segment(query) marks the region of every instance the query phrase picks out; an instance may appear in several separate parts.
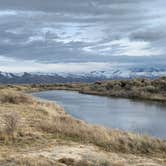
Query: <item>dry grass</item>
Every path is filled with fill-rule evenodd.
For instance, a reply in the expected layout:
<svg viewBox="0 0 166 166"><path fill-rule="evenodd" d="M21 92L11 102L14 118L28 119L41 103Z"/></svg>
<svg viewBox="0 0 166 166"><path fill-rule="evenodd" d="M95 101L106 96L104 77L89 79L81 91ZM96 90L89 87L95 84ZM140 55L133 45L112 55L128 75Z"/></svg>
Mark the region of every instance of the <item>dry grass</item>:
<svg viewBox="0 0 166 166"><path fill-rule="evenodd" d="M17 132L18 127L19 123L19 115L15 112L9 112L6 114L4 114L3 118L2 116L2 120L1 125L2 123L0 130L0 140L4 140L5 143L9 142L14 140L18 133Z"/></svg>
<svg viewBox="0 0 166 166"><path fill-rule="evenodd" d="M84 159L80 160L76 160L72 158L62 158L56 161L57 160L52 160L48 158L44 157L35 157L37 158L29 157L22 157L20 158L14 159L16 158L9 158L11 159L7 161L5 160L0 161L0 164L4 166L119 166L111 163L107 161L93 160L86 160Z"/></svg>
<svg viewBox="0 0 166 166"><path fill-rule="evenodd" d="M7 160L4 160L0 161L0 164L4 166L63 166L63 165L55 161L53 161L47 158L41 157L34 158L32 157L19 157L17 158L11 158Z"/></svg>
<svg viewBox="0 0 166 166"><path fill-rule="evenodd" d="M82 121L77 120L71 117L64 112L63 109L56 105L48 102L37 101L30 96L14 90L10 87L11 89L6 90L4 89L0 90L0 124L1 128L0 133L0 159L4 165L37 166L47 166L59 164L62 165L62 159L60 163L60 161L44 158L40 158L40 157L36 160L33 156L27 159L26 157L15 159L11 159L10 155L12 156L18 153L18 151L25 151L26 148L28 152L32 148L39 148L48 147L51 142L58 141L67 143L72 142L76 142L79 144L90 144L98 147L99 149L104 150L104 153L108 153L108 152L120 154L132 154L140 156L148 156L158 158L162 160L166 157L166 142L159 140L147 137L104 128L102 127L90 125ZM99 166L99 164L91 160L74 160L72 165L77 166L79 162L79 166L87 164ZM108 163L104 161L101 165L108 165ZM15 152L9 152L11 147ZM8 154L4 158L1 154ZM67 156L67 161L65 160L64 162L69 162L68 158ZM5 143L7 139L8 143Z"/></svg>
<svg viewBox="0 0 166 166"><path fill-rule="evenodd" d="M8 135L13 135L16 130L17 130L19 123L19 116L16 112L12 112L4 115L4 120L5 130Z"/></svg>
<svg viewBox="0 0 166 166"><path fill-rule="evenodd" d="M100 161L96 160L87 160L83 159L78 161L73 160L75 159L69 158L62 158L58 160L60 164L61 163L62 163L68 166L112 166L110 165L114 166L108 161L102 161L98 160Z"/></svg>
<svg viewBox="0 0 166 166"><path fill-rule="evenodd" d="M103 127L90 125L78 120L72 119L71 117L67 116L63 116L59 117L55 117L50 121L45 121L40 123L39 126L44 132L51 133L58 137L64 138L65 139L69 139L85 143L91 143L96 145L102 148L107 151L111 151L127 153L140 154L154 154L156 155L162 153L166 153L166 144L162 141L145 136L141 136L134 134L127 133L104 128Z"/></svg>
<svg viewBox="0 0 166 166"><path fill-rule="evenodd" d="M17 92L13 90L1 90L0 95L0 103L5 104L5 103L14 104L31 104L33 103L33 99L27 95L24 94L20 92L15 93Z"/></svg>
<svg viewBox="0 0 166 166"><path fill-rule="evenodd" d="M166 101L166 77L162 77L154 80L144 79L120 80L115 80L102 82L98 82L91 84L86 85L82 87L80 91L81 93L85 93L99 95L108 96L121 97L135 99L153 100L158 101Z"/></svg>

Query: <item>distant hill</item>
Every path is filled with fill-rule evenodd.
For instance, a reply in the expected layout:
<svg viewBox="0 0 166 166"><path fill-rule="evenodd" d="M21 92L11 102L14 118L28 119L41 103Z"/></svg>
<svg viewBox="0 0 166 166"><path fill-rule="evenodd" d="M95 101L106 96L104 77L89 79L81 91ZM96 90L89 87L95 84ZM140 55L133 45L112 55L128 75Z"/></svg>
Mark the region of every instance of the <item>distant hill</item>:
<svg viewBox="0 0 166 166"><path fill-rule="evenodd" d="M78 76L74 75L70 75L70 74L66 76L66 75L64 76L56 74L41 74L23 73L22 75L18 74L8 73L2 73L1 71L0 76L0 83L3 84L34 84L32 83L38 84L42 84L59 83L76 82L93 82L99 80L106 80L107 78L103 76L99 76L85 75Z"/></svg>
<svg viewBox="0 0 166 166"><path fill-rule="evenodd" d="M153 67L143 66L141 67L123 68L119 68L111 69L108 71L92 71L84 73L74 73L76 74L70 73L25 73L27 72L21 73L14 74L16 73L14 73L0 72L0 83L3 84L34 84L32 83L39 84L62 83L81 82L92 82L99 81L115 79L114 80L122 79L143 78L149 78L151 79L163 76L166 76L166 68L162 66Z"/></svg>

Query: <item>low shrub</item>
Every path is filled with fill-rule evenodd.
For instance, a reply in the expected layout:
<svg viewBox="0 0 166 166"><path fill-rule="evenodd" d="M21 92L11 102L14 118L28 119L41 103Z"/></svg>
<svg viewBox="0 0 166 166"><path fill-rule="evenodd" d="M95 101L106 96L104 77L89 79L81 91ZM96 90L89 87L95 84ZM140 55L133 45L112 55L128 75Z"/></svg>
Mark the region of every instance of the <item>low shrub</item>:
<svg viewBox="0 0 166 166"><path fill-rule="evenodd" d="M10 112L4 115L2 120L3 124L3 125L0 130L0 139L6 142L9 141L14 140L17 134L18 126L19 128L20 119L19 115L15 112Z"/></svg>
<svg viewBox="0 0 166 166"><path fill-rule="evenodd" d="M9 91L1 91L0 99L0 103L4 103L17 104L32 103L33 103L33 99L27 95L25 95L25 94L12 91L8 92Z"/></svg>
<svg viewBox="0 0 166 166"><path fill-rule="evenodd" d="M20 121L19 116L16 112L12 112L4 115L5 130L6 134L9 135L14 135L14 134L17 130L19 123L19 119Z"/></svg>

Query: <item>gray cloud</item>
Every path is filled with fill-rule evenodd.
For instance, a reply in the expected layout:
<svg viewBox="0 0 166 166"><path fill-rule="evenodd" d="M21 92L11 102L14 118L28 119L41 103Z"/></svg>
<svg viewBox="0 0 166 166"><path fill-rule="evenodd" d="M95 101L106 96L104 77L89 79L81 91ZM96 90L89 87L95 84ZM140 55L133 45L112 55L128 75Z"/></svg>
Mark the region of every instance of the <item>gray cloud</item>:
<svg viewBox="0 0 166 166"><path fill-rule="evenodd" d="M68 1L64 0L27 0L0 0L0 55L20 59L37 61L41 63L74 62L126 62L124 63L131 62L146 63L154 61L154 62L159 63L166 59L165 54L166 50L164 44L166 41L166 25L165 21L166 17L166 13L165 9L166 1L162 0L147 1L141 0L137 1L131 0L72 0Z"/></svg>

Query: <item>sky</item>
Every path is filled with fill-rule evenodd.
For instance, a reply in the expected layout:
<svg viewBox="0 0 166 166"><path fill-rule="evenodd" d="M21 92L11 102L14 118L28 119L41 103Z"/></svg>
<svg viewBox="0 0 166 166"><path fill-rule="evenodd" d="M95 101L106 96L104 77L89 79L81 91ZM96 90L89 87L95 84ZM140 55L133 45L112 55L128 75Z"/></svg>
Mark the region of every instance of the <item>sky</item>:
<svg viewBox="0 0 166 166"><path fill-rule="evenodd" d="M161 65L166 66L166 49L165 45L166 41L166 0L77 0L0 0L0 71L11 72L79 72L93 70L108 70L112 67L117 66L128 66L132 65L136 66L145 65Z"/></svg>

